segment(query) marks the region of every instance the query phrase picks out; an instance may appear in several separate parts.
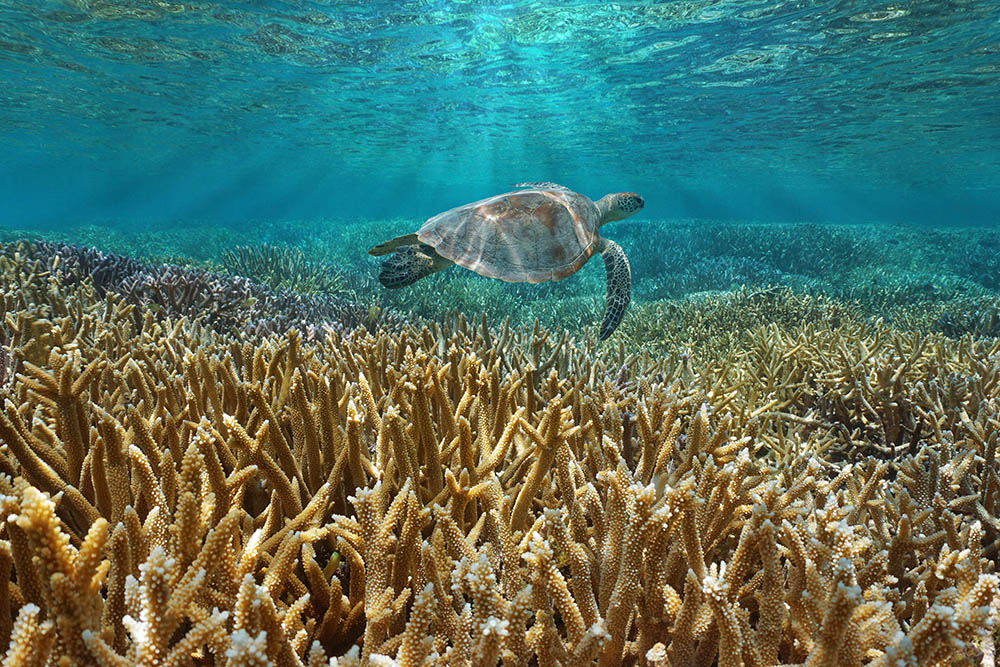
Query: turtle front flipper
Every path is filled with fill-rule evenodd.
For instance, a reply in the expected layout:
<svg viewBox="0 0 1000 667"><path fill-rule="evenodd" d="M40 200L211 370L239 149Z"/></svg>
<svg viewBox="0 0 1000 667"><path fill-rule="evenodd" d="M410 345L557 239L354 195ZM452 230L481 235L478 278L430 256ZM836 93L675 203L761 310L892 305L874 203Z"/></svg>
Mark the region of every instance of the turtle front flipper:
<svg viewBox="0 0 1000 667"><path fill-rule="evenodd" d="M368 253L374 256L382 256L394 251L399 247L420 244L416 233L412 233L397 237L371 248Z"/></svg>
<svg viewBox="0 0 1000 667"><path fill-rule="evenodd" d="M606 269L606 307L600 331L600 340L605 340L612 334L622 320L626 308L630 301L630 293L631 283L630 266L624 250L616 242L606 239L602 239L601 253Z"/></svg>
<svg viewBox="0 0 1000 667"><path fill-rule="evenodd" d="M448 267L453 263L441 256L429 246L423 245L418 246L409 245L401 247L395 254L382 261L379 280L386 288L399 288L407 286L430 274Z"/></svg>

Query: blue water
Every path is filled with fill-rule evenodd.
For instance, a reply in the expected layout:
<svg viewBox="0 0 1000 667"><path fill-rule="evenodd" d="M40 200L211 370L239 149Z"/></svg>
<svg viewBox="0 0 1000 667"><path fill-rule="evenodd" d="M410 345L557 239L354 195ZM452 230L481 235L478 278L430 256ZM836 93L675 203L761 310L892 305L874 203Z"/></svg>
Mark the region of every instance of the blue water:
<svg viewBox="0 0 1000 667"><path fill-rule="evenodd" d="M338 217L424 217L525 180L551 180L597 197L609 191L634 190L646 195L648 218L736 219L990 224L1000 221L1000 3L995 1L851 2L348 2L224 2L164 0L4 0L0 7L0 224L24 228L99 221L138 225Z"/></svg>

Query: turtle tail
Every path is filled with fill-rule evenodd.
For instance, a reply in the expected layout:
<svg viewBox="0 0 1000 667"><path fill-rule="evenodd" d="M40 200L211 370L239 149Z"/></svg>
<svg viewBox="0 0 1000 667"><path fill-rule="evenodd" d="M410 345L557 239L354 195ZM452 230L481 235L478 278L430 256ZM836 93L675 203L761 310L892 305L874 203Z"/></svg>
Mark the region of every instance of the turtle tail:
<svg viewBox="0 0 1000 667"><path fill-rule="evenodd" d="M386 288L401 288L412 284L422 278L444 268L450 263L445 260L429 249L433 255L429 254L423 247L413 246L404 246L396 251L393 255L382 261L379 280Z"/></svg>

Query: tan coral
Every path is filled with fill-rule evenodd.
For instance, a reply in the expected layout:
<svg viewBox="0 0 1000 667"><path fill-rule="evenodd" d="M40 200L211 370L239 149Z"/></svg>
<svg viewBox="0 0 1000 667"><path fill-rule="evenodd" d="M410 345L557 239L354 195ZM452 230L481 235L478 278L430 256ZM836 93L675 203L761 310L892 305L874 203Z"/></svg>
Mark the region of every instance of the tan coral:
<svg viewBox="0 0 1000 667"><path fill-rule="evenodd" d="M877 330L758 329L748 353L721 354L711 365L665 357L601 355L559 333L464 321L374 335L361 331L308 342L296 333L249 342L212 334L189 322L115 317L124 306L81 289L59 298L37 289L32 310L8 294L11 349L21 371L2 386L0 501L8 518L0 535L0 565L6 565L11 653L38 661L110 664L218 662L222 664L448 664L484 663L723 664L888 664L897 658L944 663L946 645L975 649L998 593L993 568L1000 532L994 434L1000 387L990 348Z"/></svg>

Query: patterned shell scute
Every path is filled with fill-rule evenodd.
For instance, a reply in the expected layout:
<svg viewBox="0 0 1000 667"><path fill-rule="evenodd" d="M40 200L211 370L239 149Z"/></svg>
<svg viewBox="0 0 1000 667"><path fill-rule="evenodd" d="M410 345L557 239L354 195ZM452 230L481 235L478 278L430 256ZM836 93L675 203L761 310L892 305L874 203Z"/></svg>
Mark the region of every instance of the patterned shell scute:
<svg viewBox="0 0 1000 667"><path fill-rule="evenodd" d="M533 189L506 193L446 211L428 220L418 231L418 240L434 247L439 254L466 268L488 277L509 281L534 283L560 280L578 271L595 252L598 235L598 215L596 206L589 198L574 192Z"/></svg>

